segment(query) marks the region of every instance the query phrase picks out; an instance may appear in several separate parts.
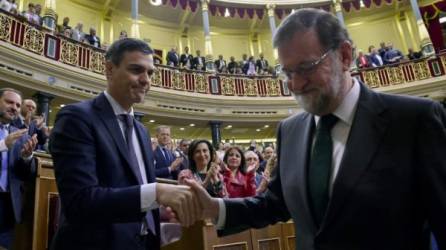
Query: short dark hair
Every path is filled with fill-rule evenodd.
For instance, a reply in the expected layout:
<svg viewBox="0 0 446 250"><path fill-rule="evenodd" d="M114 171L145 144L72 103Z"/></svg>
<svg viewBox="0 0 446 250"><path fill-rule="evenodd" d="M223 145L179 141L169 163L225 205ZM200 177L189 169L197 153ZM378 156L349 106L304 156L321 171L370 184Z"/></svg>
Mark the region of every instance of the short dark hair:
<svg viewBox="0 0 446 250"><path fill-rule="evenodd" d="M236 146L230 146L225 152L224 159L223 157L223 161L226 165L228 163L229 153L230 151L234 150L238 151L241 156L241 161L239 169L239 170L244 176L246 173L246 162L243 151L242 151L240 147Z"/></svg>
<svg viewBox="0 0 446 250"><path fill-rule="evenodd" d="M204 143L208 146L210 156L210 160L207 166L207 170L208 170L214 160L215 154L215 150L212 145L208 140L200 139L192 141L188 149L188 153L189 165L190 170L194 173L198 172L197 171L197 168L195 160L193 159L194 153L199 144Z"/></svg>
<svg viewBox="0 0 446 250"><path fill-rule="evenodd" d="M153 51L149 45L145 42L141 40L132 38L124 38L116 41L110 46L105 55L105 60L110 61L115 65L119 66L119 65L123 58L125 52L129 52L138 51L143 53L144 54L153 54Z"/></svg>
<svg viewBox="0 0 446 250"><path fill-rule="evenodd" d="M291 40L297 32L305 32L313 29L317 35L320 43L325 50L334 49L338 48L342 42L347 41L352 42L347 31L333 14L322 10L309 8L304 8L296 11L285 19L278 28L275 33L273 39L273 44L275 48L280 47L283 43Z"/></svg>
<svg viewBox="0 0 446 250"><path fill-rule="evenodd" d="M11 88L0 88L0 98L2 98L5 92L13 92L19 95L22 100L23 98L21 97L23 97L22 93L19 91L15 89Z"/></svg>

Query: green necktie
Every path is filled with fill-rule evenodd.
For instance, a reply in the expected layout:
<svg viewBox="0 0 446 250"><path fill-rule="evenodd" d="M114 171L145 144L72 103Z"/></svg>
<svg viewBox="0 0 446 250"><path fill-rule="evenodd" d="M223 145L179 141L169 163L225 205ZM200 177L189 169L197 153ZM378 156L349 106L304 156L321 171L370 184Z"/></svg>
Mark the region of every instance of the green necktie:
<svg viewBox="0 0 446 250"><path fill-rule="evenodd" d="M338 119L335 115L330 114L321 117L316 129L314 145L312 153L308 175L308 185L311 207L312 207L313 215L318 226L320 226L326 211L329 199L329 182L331 169L333 145L330 131L336 123Z"/></svg>

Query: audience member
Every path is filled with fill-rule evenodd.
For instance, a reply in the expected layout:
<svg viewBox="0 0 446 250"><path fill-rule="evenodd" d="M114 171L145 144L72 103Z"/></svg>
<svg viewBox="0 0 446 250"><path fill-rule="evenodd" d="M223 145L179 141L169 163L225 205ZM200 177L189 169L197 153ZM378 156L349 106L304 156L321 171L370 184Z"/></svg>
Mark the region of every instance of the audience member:
<svg viewBox="0 0 446 250"><path fill-rule="evenodd" d="M75 27L76 28L72 29L72 34L71 38L75 40L80 42L84 39L85 33L83 31L83 23L79 22Z"/></svg>
<svg viewBox="0 0 446 250"><path fill-rule="evenodd" d="M262 178L262 174L257 173L257 171L260 165L260 163L258 155L253 151L247 150L244 154L247 166L247 169L253 169L254 167L254 176L256 188L258 188L260 185Z"/></svg>
<svg viewBox="0 0 446 250"><path fill-rule="evenodd" d="M166 62L167 60L167 65L173 67L178 67L179 65L179 57L177 53L177 49L176 47L172 47L170 51L167 53Z"/></svg>
<svg viewBox="0 0 446 250"><path fill-rule="evenodd" d="M246 63L244 67L243 72L247 72L244 74L248 75L252 75L250 76L256 75L256 68L255 61L253 56L250 56L247 63Z"/></svg>
<svg viewBox="0 0 446 250"><path fill-rule="evenodd" d="M214 162L215 151L210 142L206 140L194 140L191 144L188 151L189 163L190 168L185 170L180 171L178 179L179 184L184 184L184 179L190 179L192 178L198 181L207 191L211 196L216 197L226 197L227 195L223 179L223 177L220 173L220 169L219 165Z"/></svg>
<svg viewBox="0 0 446 250"><path fill-rule="evenodd" d="M189 55L189 47L186 46L185 49L184 53L180 56L180 61L181 67L188 69L191 69L192 65L193 57L190 53Z"/></svg>
<svg viewBox="0 0 446 250"><path fill-rule="evenodd" d="M388 49L385 54L384 56L384 60L389 64L398 63L404 57L400 51L396 49L393 48L393 44L391 43L389 43L387 47Z"/></svg>
<svg viewBox="0 0 446 250"><path fill-rule="evenodd" d="M226 60L223 59L223 55L219 55L217 60L214 61L214 64L217 72L221 73L222 72L225 67L226 69L227 63L226 65Z"/></svg>
<svg viewBox="0 0 446 250"><path fill-rule="evenodd" d="M236 69L238 66L237 62L235 60L234 56L231 56L230 58L230 62L228 64L228 68L227 68L229 73L231 74L235 74L236 73Z"/></svg>
<svg viewBox="0 0 446 250"><path fill-rule="evenodd" d="M264 57L263 53L260 53L259 55L259 59L256 61L256 65L257 71L259 74L263 74L268 73L268 68L269 66L268 62Z"/></svg>
<svg viewBox="0 0 446 250"><path fill-rule="evenodd" d="M411 48L408 49L408 53L407 58L408 56L409 60L413 60L420 59L422 57L422 53L421 52L417 52L415 51Z"/></svg>
<svg viewBox="0 0 446 250"><path fill-rule="evenodd" d="M86 41L88 41L89 44L97 48L101 48L101 44L100 39L97 35L96 37L96 28L95 30L92 26L89 31L89 34L86 34L84 37Z"/></svg>
<svg viewBox="0 0 446 250"><path fill-rule="evenodd" d="M205 61L205 57L201 56L201 54L200 50L197 50L196 53L196 57L193 58L193 64L192 68L196 70L198 70L205 71L206 69Z"/></svg>
<svg viewBox="0 0 446 250"><path fill-rule="evenodd" d="M177 180L178 173L181 169L181 164L183 160L183 157L176 158L173 154L169 145L172 143L171 138L171 131L170 127L166 126L158 126L156 129L156 134L158 145L154 152L155 168L155 173L157 177Z"/></svg>
<svg viewBox="0 0 446 250"><path fill-rule="evenodd" d="M121 30L119 35L119 39L128 38L128 35L126 31L125 30Z"/></svg>
<svg viewBox="0 0 446 250"><path fill-rule="evenodd" d="M378 67L383 66L383 60L379 53L377 52L376 48L372 45L370 46L369 47L369 61L372 67Z"/></svg>
<svg viewBox="0 0 446 250"><path fill-rule="evenodd" d="M223 171L224 180L227 192L230 198L255 196L256 192L255 177L254 173L255 171L255 166L246 166L246 161L244 155L242 151L239 147L230 147L226 152L223 161L225 164Z"/></svg>
<svg viewBox="0 0 446 250"><path fill-rule="evenodd" d="M369 67L369 61L366 55L365 56L362 50L359 50L358 53L358 55L356 59L356 65L358 69L367 68Z"/></svg>
<svg viewBox="0 0 446 250"><path fill-rule="evenodd" d="M0 111L2 115L0 117L0 248L11 249L14 238L14 224L22 222L23 207L23 202L22 198L24 189L23 182L32 180L36 173L36 164L33 155L33 150L37 143L36 135L31 137L27 135L27 129L18 129L11 124L18 115L22 100L21 93L15 89L7 88L0 88Z"/></svg>

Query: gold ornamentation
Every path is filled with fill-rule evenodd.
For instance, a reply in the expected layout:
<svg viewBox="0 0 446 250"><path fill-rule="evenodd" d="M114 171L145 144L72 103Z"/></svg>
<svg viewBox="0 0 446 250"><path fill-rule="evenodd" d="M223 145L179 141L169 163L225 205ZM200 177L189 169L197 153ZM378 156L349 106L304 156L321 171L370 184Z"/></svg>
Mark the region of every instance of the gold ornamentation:
<svg viewBox="0 0 446 250"><path fill-rule="evenodd" d="M172 73L172 85L174 89L181 90L185 90L185 81L184 72L180 72L179 70L173 70Z"/></svg>
<svg viewBox="0 0 446 250"><path fill-rule="evenodd" d="M158 70L155 70L152 76L151 81L151 85L153 86L157 86L157 87L161 86L162 81L161 83L162 76L161 78L162 70L160 69L156 69Z"/></svg>
<svg viewBox="0 0 446 250"><path fill-rule="evenodd" d="M76 66L78 62L78 56L79 46L75 44L64 39L61 39L61 46L60 55L60 59L62 62Z"/></svg>
<svg viewBox="0 0 446 250"><path fill-rule="evenodd" d="M278 96L279 94L279 83L280 83L278 79L269 79L266 81L267 93L270 96Z"/></svg>
<svg viewBox="0 0 446 250"><path fill-rule="evenodd" d="M413 63L413 67L414 73L416 80L422 80L431 77L427 61L423 61L419 62Z"/></svg>
<svg viewBox="0 0 446 250"><path fill-rule="evenodd" d="M0 39L3 40L9 40L10 36L11 30L12 19L7 16L3 14L1 14L0 17Z"/></svg>
<svg viewBox="0 0 446 250"><path fill-rule="evenodd" d="M389 67L388 70L389 81L391 85L395 85L403 83L405 80L404 81L404 76L403 72L400 67Z"/></svg>
<svg viewBox="0 0 446 250"><path fill-rule="evenodd" d="M196 77L195 81L196 87L197 92L204 93L208 93L208 85L205 79L205 75L203 74L197 74Z"/></svg>
<svg viewBox="0 0 446 250"><path fill-rule="evenodd" d="M362 73L365 83L371 88L375 88L379 87L380 83L379 75L378 74L378 70L371 70L369 71L363 71Z"/></svg>
<svg viewBox="0 0 446 250"><path fill-rule="evenodd" d="M235 82L234 78L230 77L221 77L222 89L222 94L225 95L234 95L235 93L234 80Z"/></svg>
<svg viewBox="0 0 446 250"><path fill-rule="evenodd" d="M245 89L246 95L251 96L257 96L257 88L256 83L254 79L248 78L250 79L246 79L245 84Z"/></svg>
<svg viewBox="0 0 446 250"><path fill-rule="evenodd" d="M90 69L95 72L99 73L104 74L105 70L105 56L103 52L92 51L90 59Z"/></svg>
<svg viewBox="0 0 446 250"><path fill-rule="evenodd" d="M44 45L44 33L38 30L32 26L26 25L25 28L24 39L24 43L23 47L27 49L40 55L43 53Z"/></svg>
<svg viewBox="0 0 446 250"><path fill-rule="evenodd" d="M443 69L446 69L446 54L444 54L440 56L441 61L442 63Z"/></svg>
<svg viewBox="0 0 446 250"><path fill-rule="evenodd" d="M266 5L267 12L269 17L274 17L275 15L275 9L276 5L274 4L269 3L269 4Z"/></svg>

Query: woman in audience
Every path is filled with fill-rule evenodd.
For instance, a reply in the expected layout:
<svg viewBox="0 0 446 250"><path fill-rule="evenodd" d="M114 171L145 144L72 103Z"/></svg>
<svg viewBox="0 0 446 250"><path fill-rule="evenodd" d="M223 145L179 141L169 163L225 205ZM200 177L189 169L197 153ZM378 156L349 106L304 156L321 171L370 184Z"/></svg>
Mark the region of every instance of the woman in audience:
<svg viewBox="0 0 446 250"><path fill-rule="evenodd" d="M229 147L226 152L223 161L227 165L223 170L224 180L227 191L230 198L241 197L246 197L253 196L256 194L255 173L255 165L245 166L245 158L242 151L239 147Z"/></svg>
<svg viewBox="0 0 446 250"><path fill-rule="evenodd" d="M72 36L71 38L77 41L82 41L84 37L83 27L83 23L79 22L72 31Z"/></svg>
<svg viewBox="0 0 446 250"><path fill-rule="evenodd" d="M227 194L223 180L223 177L220 173L220 166L214 162L215 156L216 156L215 151L210 142L206 140L194 140L190 145L188 150L189 166L190 169L186 169L181 171L178 176L178 180L179 184L183 184L185 179L194 179L201 183L203 187L207 190L210 195L214 197L226 197Z"/></svg>

